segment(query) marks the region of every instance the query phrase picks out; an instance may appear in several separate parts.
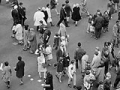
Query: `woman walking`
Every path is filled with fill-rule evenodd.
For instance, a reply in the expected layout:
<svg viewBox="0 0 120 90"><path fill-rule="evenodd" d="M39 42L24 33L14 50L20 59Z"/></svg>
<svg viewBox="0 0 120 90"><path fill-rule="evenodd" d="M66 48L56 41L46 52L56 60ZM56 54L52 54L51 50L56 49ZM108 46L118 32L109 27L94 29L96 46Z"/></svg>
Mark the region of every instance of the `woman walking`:
<svg viewBox="0 0 120 90"><path fill-rule="evenodd" d="M81 19L80 10L79 4L75 4L74 6L73 4L73 8L72 19L74 20L75 24L76 27L78 25L78 21Z"/></svg>

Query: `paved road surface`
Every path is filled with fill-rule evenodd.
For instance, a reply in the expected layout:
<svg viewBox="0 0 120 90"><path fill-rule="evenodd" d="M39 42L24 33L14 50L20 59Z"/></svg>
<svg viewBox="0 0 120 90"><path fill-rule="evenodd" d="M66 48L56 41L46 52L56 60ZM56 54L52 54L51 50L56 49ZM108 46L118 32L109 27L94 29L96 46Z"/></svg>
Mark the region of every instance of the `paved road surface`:
<svg viewBox="0 0 120 90"><path fill-rule="evenodd" d="M0 5L0 63L4 62L5 61L9 61L10 65L13 67L16 65L17 61L17 56L21 55L26 64L25 71L24 84L23 86L19 86L19 80L16 78L14 70L13 69L12 81L10 90L43 90L42 86L41 88L41 83L36 82L39 78L37 71L37 59L36 61L37 56L30 54L27 50L26 52L22 50L23 46L18 46L20 45L14 46L12 43L16 41L10 37L12 32L11 31L12 22L11 13L10 14L11 9L10 6L5 4L5 1L2 1L2 5ZM90 60L92 59L95 47L97 46L101 48L102 48L104 42L110 40L112 35L112 28L117 18L117 15L113 15L113 19L110 21L109 32L106 33L102 35L102 36L98 41L90 37L92 36L86 33L87 25L87 18L83 18L79 23L78 27L75 27L72 20L70 20L70 27L67 28L67 31L70 36L70 40L68 50L70 54L71 59L73 59L73 55L76 47L77 47L77 43L79 40L82 44L82 47L86 50L88 55L90 56ZM39 7L45 6L51 0L19 0L21 1L25 4L24 5L27 9L27 15L28 21L27 19L26 24L29 24L31 28L32 26L33 28L33 17L34 13L37 9ZM88 2L88 9L93 15L99 8L101 11L105 11L108 0L87 0ZM54 86L55 90L74 90L67 87L67 82L68 78L67 77L63 77L63 79L64 79L62 83L59 83L55 76L54 78ZM50 40L50 44L54 43L53 42L53 35L58 31L58 27L54 26L56 27L51 27L50 29L52 32L52 36ZM53 21L54 25L55 24L58 22L59 16L56 15L55 11L52 11ZM81 85L82 83L80 72L80 70L78 70L77 73L77 85ZM4 82L1 80L0 81L0 90L6 90L6 88ZM75 3L79 3L82 1L80 0L70 0L70 4L72 5ZM55 75L56 70L52 67L50 67L49 70ZM65 0L59 0L58 10L60 9L61 5L64 1ZM52 63L56 62L55 55L55 51L53 50L54 59L50 62ZM30 82L30 78L26 76L30 74L34 80ZM114 83L114 81L115 76L113 73L113 77L112 78ZM0 70L0 78L1 78L1 74L2 72Z"/></svg>

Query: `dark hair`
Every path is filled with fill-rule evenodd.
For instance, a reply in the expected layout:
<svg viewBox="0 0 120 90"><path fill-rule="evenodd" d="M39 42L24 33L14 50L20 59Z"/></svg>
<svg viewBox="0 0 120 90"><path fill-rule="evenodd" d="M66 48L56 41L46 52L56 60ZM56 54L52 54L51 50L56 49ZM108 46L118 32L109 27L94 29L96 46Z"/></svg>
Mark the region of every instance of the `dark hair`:
<svg viewBox="0 0 120 90"><path fill-rule="evenodd" d="M20 1L19 5L23 5L22 1L21 3Z"/></svg>
<svg viewBox="0 0 120 90"><path fill-rule="evenodd" d="M82 86L78 86L77 89L77 90L81 90L82 88Z"/></svg>
<svg viewBox="0 0 120 90"><path fill-rule="evenodd" d="M50 5L48 4L45 6L48 7Z"/></svg>
<svg viewBox="0 0 120 90"><path fill-rule="evenodd" d="M25 30L28 30L29 25L25 25Z"/></svg>
<svg viewBox="0 0 120 90"><path fill-rule="evenodd" d="M66 5L64 4L62 4L62 7Z"/></svg>
<svg viewBox="0 0 120 90"><path fill-rule="evenodd" d="M81 45L81 43L79 41L78 44L79 48Z"/></svg>
<svg viewBox="0 0 120 90"><path fill-rule="evenodd" d="M18 56L18 60L20 60L21 62L22 58L21 56L20 56Z"/></svg>
<svg viewBox="0 0 120 90"><path fill-rule="evenodd" d="M65 3L69 3L69 0L66 0Z"/></svg>
<svg viewBox="0 0 120 90"><path fill-rule="evenodd" d="M4 61L4 65L7 66L10 64L6 61L5 63Z"/></svg>
<svg viewBox="0 0 120 90"><path fill-rule="evenodd" d="M118 20L115 22L118 23L120 21Z"/></svg>

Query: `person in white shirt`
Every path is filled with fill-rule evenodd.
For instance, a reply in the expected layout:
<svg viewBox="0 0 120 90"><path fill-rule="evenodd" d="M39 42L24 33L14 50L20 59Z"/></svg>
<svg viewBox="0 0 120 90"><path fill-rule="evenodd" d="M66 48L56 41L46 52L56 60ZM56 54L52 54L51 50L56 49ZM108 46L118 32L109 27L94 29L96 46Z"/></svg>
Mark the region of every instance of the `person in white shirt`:
<svg viewBox="0 0 120 90"><path fill-rule="evenodd" d="M43 12L42 13L40 8L37 8L39 9L35 12L34 17L34 26L38 27L37 28L38 31L40 25L41 25L40 21L43 21L43 24L46 25L47 25L47 24L44 19L45 16Z"/></svg>
<svg viewBox="0 0 120 90"><path fill-rule="evenodd" d="M52 24L50 25L53 26L54 26L52 22L51 12L50 5L48 3L46 6L46 10L48 14L47 24L48 23Z"/></svg>
<svg viewBox="0 0 120 90"><path fill-rule="evenodd" d="M76 64L74 60L72 60L71 63L68 68L68 78L69 76L68 82L68 86L71 87L71 83L70 85L71 81L73 81L73 88L76 88Z"/></svg>

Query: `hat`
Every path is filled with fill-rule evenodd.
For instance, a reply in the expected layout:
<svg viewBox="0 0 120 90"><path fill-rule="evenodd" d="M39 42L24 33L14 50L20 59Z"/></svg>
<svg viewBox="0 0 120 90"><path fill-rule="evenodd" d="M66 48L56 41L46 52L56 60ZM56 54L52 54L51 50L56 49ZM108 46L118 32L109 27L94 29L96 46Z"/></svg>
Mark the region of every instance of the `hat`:
<svg viewBox="0 0 120 90"><path fill-rule="evenodd" d="M16 5L15 4L14 9L17 9L19 7Z"/></svg>

